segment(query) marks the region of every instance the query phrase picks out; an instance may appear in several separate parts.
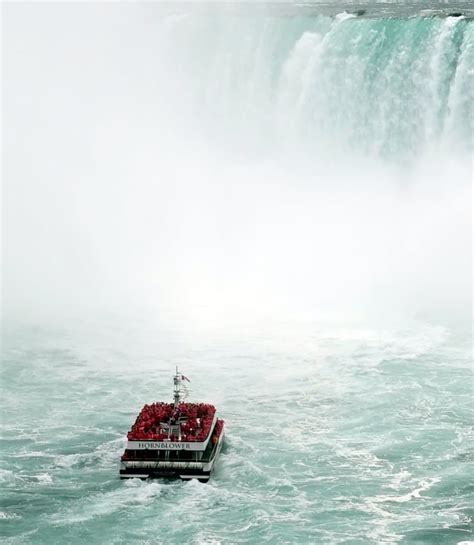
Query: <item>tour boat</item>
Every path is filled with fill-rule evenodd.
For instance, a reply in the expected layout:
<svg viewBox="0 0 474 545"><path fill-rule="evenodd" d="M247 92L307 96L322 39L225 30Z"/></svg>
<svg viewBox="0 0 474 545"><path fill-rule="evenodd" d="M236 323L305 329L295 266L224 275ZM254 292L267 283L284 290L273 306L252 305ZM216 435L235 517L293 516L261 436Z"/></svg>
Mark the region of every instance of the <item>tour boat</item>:
<svg viewBox="0 0 474 545"><path fill-rule="evenodd" d="M202 482L208 481L223 444L224 436L224 421L218 418L215 407L205 403L184 403L189 392L184 382L190 382L188 378L180 373L177 367L174 379L174 403L154 403L144 406L128 433L126 448L121 458L120 478L178 477L184 480L197 479Z"/></svg>

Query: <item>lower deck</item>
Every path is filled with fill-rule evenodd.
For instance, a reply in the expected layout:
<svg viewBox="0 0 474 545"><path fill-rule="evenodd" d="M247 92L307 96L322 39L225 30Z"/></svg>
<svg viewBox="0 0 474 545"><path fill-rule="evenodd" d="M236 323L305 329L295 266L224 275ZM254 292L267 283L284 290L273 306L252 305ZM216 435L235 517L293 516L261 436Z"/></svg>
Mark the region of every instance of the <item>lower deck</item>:
<svg viewBox="0 0 474 545"><path fill-rule="evenodd" d="M120 479L133 478L138 478L143 479L156 477L161 478L169 478L178 477L185 480L195 478L207 482L214 467L215 462L222 447L224 435L222 432L216 444L209 443L205 451L201 452L172 451L168 450L155 451L151 450L127 451L127 458L122 460L120 471Z"/></svg>

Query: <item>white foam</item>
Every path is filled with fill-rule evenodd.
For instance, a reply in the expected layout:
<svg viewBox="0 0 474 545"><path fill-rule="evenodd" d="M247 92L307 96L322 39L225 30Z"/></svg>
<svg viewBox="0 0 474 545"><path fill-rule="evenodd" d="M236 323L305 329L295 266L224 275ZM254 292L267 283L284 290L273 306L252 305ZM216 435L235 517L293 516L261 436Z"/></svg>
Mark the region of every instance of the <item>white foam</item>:
<svg viewBox="0 0 474 545"><path fill-rule="evenodd" d="M153 501L162 494L163 488L163 484L157 481L147 482L143 482L137 479L133 479L124 483L120 483L120 487L109 492L97 494L83 499L71 508L60 512L51 517L52 523L58 525L66 525L84 522L96 517L107 516L123 509L130 509L138 506L145 505Z"/></svg>
<svg viewBox="0 0 474 545"><path fill-rule="evenodd" d="M202 538L198 537L197 540L198 545L221 545L222 541L218 539L210 537L204 537Z"/></svg>
<svg viewBox="0 0 474 545"><path fill-rule="evenodd" d="M5 483L12 482L16 479L14 472L10 470L8 470L0 469L0 482Z"/></svg>
<svg viewBox="0 0 474 545"><path fill-rule="evenodd" d="M342 447L336 451L338 455L350 460L354 463L361 466L374 468L381 467L386 463L380 459L374 454L364 449L359 449L348 447Z"/></svg>
<svg viewBox="0 0 474 545"><path fill-rule="evenodd" d="M43 474L38 474L38 475L34 477L38 482L43 483L52 483L53 481L52 477L50 474L46 473L41 473Z"/></svg>
<svg viewBox="0 0 474 545"><path fill-rule="evenodd" d="M407 479L411 477L411 473L404 469L401 469L393 478L391 482L388 486L393 489L398 490L401 488L402 482L407 480Z"/></svg>
<svg viewBox="0 0 474 545"><path fill-rule="evenodd" d="M421 482L419 487L408 493L403 495L398 496L392 495L379 495L371 500L377 503L392 502L399 503L404 503L412 500L421 497L421 493L426 491L430 489L434 484L438 483L442 479L435 477Z"/></svg>
<svg viewBox="0 0 474 545"><path fill-rule="evenodd" d="M43 457L48 458L55 458L56 456L57 455L51 453L40 451L33 451L23 450L13 455L11 455L15 458L39 458Z"/></svg>
<svg viewBox="0 0 474 545"><path fill-rule="evenodd" d="M21 516L15 513L9 513L2 511L0 511L0 520L12 520L21 519Z"/></svg>
<svg viewBox="0 0 474 545"><path fill-rule="evenodd" d="M345 11L336 15L335 18L336 20L341 22L346 20L351 19L356 17L356 15L348 13Z"/></svg>

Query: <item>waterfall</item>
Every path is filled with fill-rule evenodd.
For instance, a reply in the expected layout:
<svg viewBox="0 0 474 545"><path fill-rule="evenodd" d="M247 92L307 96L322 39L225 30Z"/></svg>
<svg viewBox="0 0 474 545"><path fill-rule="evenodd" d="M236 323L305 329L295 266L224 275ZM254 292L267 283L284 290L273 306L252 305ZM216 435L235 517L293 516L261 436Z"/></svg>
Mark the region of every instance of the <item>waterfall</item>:
<svg viewBox="0 0 474 545"><path fill-rule="evenodd" d="M332 6L332 15L316 8L217 4L167 3L119 4L56 7L9 6L5 68L6 121L10 136L6 151L8 216L6 281L7 307L40 313L59 308L147 308L166 317L168 310L200 320L304 313L359 317L367 311L444 320L452 316L471 317L471 189L474 119L474 21L466 16L429 17L414 13L386 16L385 12L359 17Z"/></svg>
<svg viewBox="0 0 474 545"><path fill-rule="evenodd" d="M290 17L254 15L229 17L226 13L195 17L191 15L165 18L162 28L162 40L173 50L169 57L174 64L166 67L171 76L179 75L179 84L193 102L193 110L206 120L205 130L215 131L217 141L244 142L280 153L294 148L303 149L312 154L326 154L328 150L364 154L395 160L411 159L428 150L472 151L474 88L474 22L462 17L362 18L344 14L335 17L319 16Z"/></svg>

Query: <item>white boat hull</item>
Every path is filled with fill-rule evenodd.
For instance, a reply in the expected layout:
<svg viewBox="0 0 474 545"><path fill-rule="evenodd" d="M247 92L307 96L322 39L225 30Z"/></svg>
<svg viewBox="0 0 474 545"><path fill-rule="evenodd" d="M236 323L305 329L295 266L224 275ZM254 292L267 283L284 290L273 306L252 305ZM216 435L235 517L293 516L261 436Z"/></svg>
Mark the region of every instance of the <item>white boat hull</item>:
<svg viewBox="0 0 474 545"><path fill-rule="evenodd" d="M174 461L140 460L129 460L121 462L120 475L121 479L137 478L141 479L156 478L170 478L177 477L185 480L198 479L203 482L207 482L214 468L217 459L221 451L224 440L224 431L222 431L215 448L209 461Z"/></svg>

